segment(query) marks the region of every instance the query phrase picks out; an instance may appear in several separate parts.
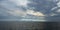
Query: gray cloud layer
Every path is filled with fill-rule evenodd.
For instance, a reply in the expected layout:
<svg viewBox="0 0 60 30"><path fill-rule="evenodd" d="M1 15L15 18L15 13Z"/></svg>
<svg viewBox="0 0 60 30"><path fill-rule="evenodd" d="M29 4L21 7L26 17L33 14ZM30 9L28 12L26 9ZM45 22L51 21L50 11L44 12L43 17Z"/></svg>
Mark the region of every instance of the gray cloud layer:
<svg viewBox="0 0 60 30"><path fill-rule="evenodd" d="M54 0L28 0L27 5L24 6L24 4L21 5L21 4L19 4L19 2L18 2L19 0L18 1L17 0L15 1L14 0L0 0L0 19L23 19L23 17L22 16L25 16L25 14L28 8L28 10L34 10L35 12L40 12L43 13L45 16L44 16L44 19L46 19L46 20L55 20L55 17L57 17L56 19L59 19L60 18L60 12L58 12L57 10L59 10L60 9L60 7L57 7L57 3L59 2ZM25 18L29 17L32 18L32 17L36 17L31 15L28 15ZM51 10L52 8L57 7L57 8L54 9L53 10ZM18 2L18 4L14 2ZM47 18L48 16L49 18ZM21 2L21 0L20 1ZM18 13L20 13L18 14ZM53 15L51 16L51 15ZM22 0L23 1L23 0ZM57 11L57 12L56 12ZM22 14L22 15L21 14ZM31 16L31 17L30 16ZM36 16L37 17L37 16ZM58 16L59 16L59 17ZM39 17L38 18L39 18Z"/></svg>

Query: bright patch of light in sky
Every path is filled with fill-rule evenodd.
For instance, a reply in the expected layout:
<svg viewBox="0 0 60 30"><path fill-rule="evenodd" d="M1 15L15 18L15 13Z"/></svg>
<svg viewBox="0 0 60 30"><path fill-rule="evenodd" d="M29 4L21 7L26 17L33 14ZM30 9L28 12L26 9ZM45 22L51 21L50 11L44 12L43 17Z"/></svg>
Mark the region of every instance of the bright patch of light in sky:
<svg viewBox="0 0 60 30"><path fill-rule="evenodd" d="M60 7L60 2L59 3L58 1L57 6Z"/></svg>
<svg viewBox="0 0 60 30"><path fill-rule="evenodd" d="M9 0L15 3L19 6L21 5L22 6L27 6L27 0Z"/></svg>
<svg viewBox="0 0 60 30"><path fill-rule="evenodd" d="M60 9L59 8L56 12L60 13Z"/></svg>
<svg viewBox="0 0 60 30"><path fill-rule="evenodd" d="M33 15L36 16L46 16L44 14L40 12L36 12L32 10L27 10L27 14Z"/></svg>
<svg viewBox="0 0 60 30"><path fill-rule="evenodd" d="M35 19L22 19L19 21L32 21L41 22L39 21L44 22L47 20L43 20Z"/></svg>

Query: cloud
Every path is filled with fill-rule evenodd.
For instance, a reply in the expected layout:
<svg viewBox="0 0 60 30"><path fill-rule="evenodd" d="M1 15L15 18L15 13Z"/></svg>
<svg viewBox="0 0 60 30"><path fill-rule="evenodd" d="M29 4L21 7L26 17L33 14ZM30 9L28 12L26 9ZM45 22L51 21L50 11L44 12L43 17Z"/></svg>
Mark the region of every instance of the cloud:
<svg viewBox="0 0 60 30"><path fill-rule="evenodd" d="M29 9L33 9L34 11L43 13L43 14L48 15L52 12L51 11L52 8L57 6L57 3L52 1L56 1L54 0L30 0L30 3L28 3L28 7Z"/></svg>
<svg viewBox="0 0 60 30"><path fill-rule="evenodd" d="M14 3L18 6L27 6L27 0L8 0Z"/></svg>
<svg viewBox="0 0 60 30"><path fill-rule="evenodd" d="M33 15L36 16L46 16L40 12L36 12L33 10L27 10L27 14Z"/></svg>
<svg viewBox="0 0 60 30"><path fill-rule="evenodd" d="M25 10L24 12L25 8L21 6L18 7L17 4L13 3L14 2L7 0L3 0L5 1L1 1L0 4L0 19L20 19L21 17L21 20L24 15L25 17Z"/></svg>
<svg viewBox="0 0 60 30"><path fill-rule="evenodd" d="M17 9L6 12L14 16L21 16L19 17L24 16L27 15L25 14L27 13L21 10L15 10Z"/></svg>
<svg viewBox="0 0 60 30"><path fill-rule="evenodd" d="M59 3L58 1L57 6L60 7L60 2Z"/></svg>
<svg viewBox="0 0 60 30"><path fill-rule="evenodd" d="M41 19L44 19L45 20L45 18L48 14L50 14L50 16L48 16L49 18L46 18L46 19L48 19L48 20L51 19L50 16L52 16L52 19L54 19L54 17L53 16L56 16L56 15L58 16L57 14L54 14L53 11L52 14L50 14L51 13L51 9L52 9L52 12L55 8L58 8L56 7L57 4L53 2L51 2L52 0L47 0L45 1L45 0L39 0L39 1L38 0L35 0L33 2L31 2L27 0L4 0L0 2L0 19L24 19L24 18L27 18L28 19L28 18L34 19L35 18L35 19L38 19L41 20ZM57 10L56 13L60 13L60 10ZM41 18L42 16L43 18ZM44 2L46 2L44 3ZM55 8L54 7L55 7Z"/></svg>
<svg viewBox="0 0 60 30"><path fill-rule="evenodd" d="M28 14L27 12L29 12L29 11L26 11L26 12L24 11L23 7L21 6L22 4L23 6L25 5L24 3L26 3L27 6L27 0L8 0L8 1L2 1L0 5L2 7L8 10L5 10L7 14L7 13L11 15L14 15L14 16L22 16ZM36 15L36 16L40 16L40 15L43 16L42 13L39 12L34 12L34 13L32 12L33 14L30 15ZM19 5L19 7L18 6ZM16 3L16 4L15 3ZM24 4L24 5L23 4Z"/></svg>
<svg viewBox="0 0 60 30"><path fill-rule="evenodd" d="M60 9L59 9L55 12L60 13Z"/></svg>

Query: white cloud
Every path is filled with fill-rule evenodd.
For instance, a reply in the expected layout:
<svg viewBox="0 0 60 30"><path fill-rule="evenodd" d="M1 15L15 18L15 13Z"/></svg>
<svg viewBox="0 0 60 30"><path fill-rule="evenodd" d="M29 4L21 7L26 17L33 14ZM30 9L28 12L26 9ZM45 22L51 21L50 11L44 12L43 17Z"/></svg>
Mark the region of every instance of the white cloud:
<svg viewBox="0 0 60 30"><path fill-rule="evenodd" d="M52 11L58 8L59 7L55 7L51 9Z"/></svg>
<svg viewBox="0 0 60 30"><path fill-rule="evenodd" d="M60 7L60 2L59 3L58 1L57 6Z"/></svg>
<svg viewBox="0 0 60 30"><path fill-rule="evenodd" d="M27 5L27 0L7 0L9 1L5 1L1 3L1 7L2 6L7 9L10 10L6 12L8 13L15 16L26 16L24 15L29 14L37 16L43 16L45 15L40 12L36 12L33 10L28 10L25 12L26 11L22 11L22 9L20 9L16 7L15 7L14 3L16 3L16 5L22 6L20 5L25 6ZM13 2L13 4L8 4L12 2Z"/></svg>
<svg viewBox="0 0 60 30"><path fill-rule="evenodd" d="M53 13L50 15L53 16L58 15Z"/></svg>
<svg viewBox="0 0 60 30"><path fill-rule="evenodd" d="M52 2L50 1L56 2L59 0L46 0L48 1Z"/></svg>
<svg viewBox="0 0 60 30"><path fill-rule="evenodd" d="M33 15L36 16L46 16L44 14L40 12L36 12L32 10L27 10L27 14Z"/></svg>
<svg viewBox="0 0 60 30"><path fill-rule="evenodd" d="M25 14L25 11L22 10L22 7L18 8L18 7L16 7L17 5L16 4L13 4L17 2L19 4L17 1L19 0L12 0L10 1L10 0L7 1L3 1L0 4L1 7L3 7L3 9L6 9L2 11L5 11L6 15L13 15L13 16L25 16L26 14ZM16 1L16 2L13 2L13 1ZM2 14L1 12L0 14ZM20 1L22 3L22 2ZM23 1L23 0L22 0ZM20 6L20 5L19 5Z"/></svg>
<svg viewBox="0 0 60 30"><path fill-rule="evenodd" d="M16 5L21 6L26 6L27 4L27 0L9 0L7 1L2 1L0 5L1 6L7 9L6 11L5 9L6 13L10 14L8 15L19 16L23 16L23 17L27 15L28 14L30 14L36 16L46 16L44 14L40 12L36 12L33 10L27 10L26 12L21 9L16 7ZM16 4L17 5L14 4L15 2ZM34 8L33 7L33 9L34 9Z"/></svg>
<svg viewBox="0 0 60 30"><path fill-rule="evenodd" d="M26 6L27 4L27 0L9 0L9 1L13 2L19 6L21 5L22 6Z"/></svg>
<svg viewBox="0 0 60 30"><path fill-rule="evenodd" d="M59 9L55 12L60 13L60 9Z"/></svg>

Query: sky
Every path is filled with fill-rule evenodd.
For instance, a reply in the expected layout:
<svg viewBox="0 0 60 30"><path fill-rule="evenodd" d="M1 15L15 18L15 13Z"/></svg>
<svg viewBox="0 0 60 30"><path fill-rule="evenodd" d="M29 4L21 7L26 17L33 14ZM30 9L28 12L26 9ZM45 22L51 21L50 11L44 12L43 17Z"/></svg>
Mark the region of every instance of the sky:
<svg viewBox="0 0 60 30"><path fill-rule="evenodd" d="M53 18L56 18L56 16L58 20L60 17L60 0L0 0L0 19L4 21L6 20L4 19L9 19L13 20L14 19L19 19L17 20L24 19L37 19L42 20L40 19L45 20L51 20L49 19L53 20L57 20ZM9 21L11 21L9 20L7 20ZM42 19L42 17L43 17L43 18ZM48 18L47 19L47 17L48 17Z"/></svg>

